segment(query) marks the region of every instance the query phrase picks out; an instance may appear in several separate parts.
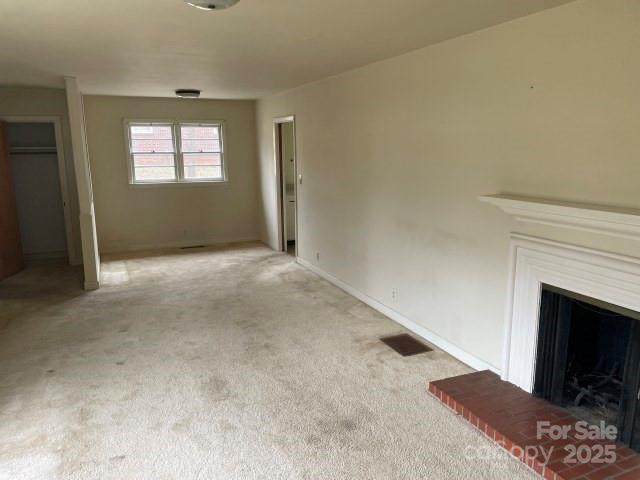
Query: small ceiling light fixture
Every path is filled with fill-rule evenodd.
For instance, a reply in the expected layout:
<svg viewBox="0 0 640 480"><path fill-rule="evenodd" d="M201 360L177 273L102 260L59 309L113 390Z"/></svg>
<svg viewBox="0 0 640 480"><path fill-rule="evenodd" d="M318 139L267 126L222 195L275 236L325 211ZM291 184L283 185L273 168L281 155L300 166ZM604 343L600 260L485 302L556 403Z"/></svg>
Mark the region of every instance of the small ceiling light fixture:
<svg viewBox="0 0 640 480"><path fill-rule="evenodd" d="M176 97L177 96L181 98L199 98L201 93L201 91L196 89L179 89L175 90Z"/></svg>
<svg viewBox="0 0 640 480"><path fill-rule="evenodd" d="M200 9L212 11L216 10L220 10L228 8L236 4L240 0L182 0L186 3L192 6Z"/></svg>

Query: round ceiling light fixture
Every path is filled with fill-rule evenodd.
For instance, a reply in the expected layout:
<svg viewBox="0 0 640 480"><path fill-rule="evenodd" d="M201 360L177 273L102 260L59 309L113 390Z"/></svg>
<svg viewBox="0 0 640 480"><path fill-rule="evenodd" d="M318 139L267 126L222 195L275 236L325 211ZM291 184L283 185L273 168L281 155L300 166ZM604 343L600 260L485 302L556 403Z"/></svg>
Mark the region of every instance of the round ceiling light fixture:
<svg viewBox="0 0 640 480"><path fill-rule="evenodd" d="M196 89L179 89L175 90L176 97L177 96L181 98L199 98L201 93L201 91Z"/></svg>
<svg viewBox="0 0 640 480"><path fill-rule="evenodd" d="M220 10L228 8L236 4L240 0L182 0L186 3L194 7L204 10L212 11L216 10Z"/></svg>

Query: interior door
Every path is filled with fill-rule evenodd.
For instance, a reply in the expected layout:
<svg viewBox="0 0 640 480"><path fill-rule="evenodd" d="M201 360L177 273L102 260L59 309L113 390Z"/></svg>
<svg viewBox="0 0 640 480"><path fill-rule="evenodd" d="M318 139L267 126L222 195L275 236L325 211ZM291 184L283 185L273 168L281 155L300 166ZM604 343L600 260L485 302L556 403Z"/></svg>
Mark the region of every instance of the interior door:
<svg viewBox="0 0 640 480"><path fill-rule="evenodd" d="M0 280L10 276L22 270L24 266L23 256L16 204L16 199L9 157L6 123L0 121Z"/></svg>

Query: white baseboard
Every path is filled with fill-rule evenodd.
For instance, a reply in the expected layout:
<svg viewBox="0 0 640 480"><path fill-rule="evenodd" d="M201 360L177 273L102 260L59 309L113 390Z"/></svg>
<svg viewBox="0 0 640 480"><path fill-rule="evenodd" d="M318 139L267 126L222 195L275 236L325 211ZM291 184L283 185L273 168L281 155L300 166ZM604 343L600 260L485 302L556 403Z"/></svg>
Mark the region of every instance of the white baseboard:
<svg viewBox="0 0 640 480"><path fill-rule="evenodd" d="M186 247L198 245L208 246L215 245L249 242L259 242L257 235L249 237L238 237L230 239L210 238L205 239L185 240L144 244L136 244L114 243L101 245L100 253L105 254L129 252Z"/></svg>
<svg viewBox="0 0 640 480"><path fill-rule="evenodd" d="M494 366L463 350L431 331L409 319L396 311L346 283L298 256L297 262L304 267L310 270L339 288L343 290L384 315L398 323L417 335L469 366L477 370L490 370L500 375L500 370Z"/></svg>

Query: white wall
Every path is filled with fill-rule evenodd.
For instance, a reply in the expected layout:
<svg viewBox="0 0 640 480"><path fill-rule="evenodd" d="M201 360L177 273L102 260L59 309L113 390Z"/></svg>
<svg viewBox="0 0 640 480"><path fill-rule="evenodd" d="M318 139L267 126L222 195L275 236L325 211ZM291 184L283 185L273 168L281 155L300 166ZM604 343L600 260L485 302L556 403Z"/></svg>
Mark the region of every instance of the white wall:
<svg viewBox="0 0 640 480"><path fill-rule="evenodd" d="M490 365L500 367L507 275L508 233L513 226L501 211L477 201L477 195L502 192L640 208L640 90L637 83L640 76L640 2L633 0L588 0L576 2L436 45L261 100L257 108L264 241L277 248L277 209L273 161L272 118L295 114L298 168L305 178L299 188L299 256ZM522 225L519 230L596 247L606 241L600 237ZM608 247L622 252L640 254L636 245L621 240ZM392 288L398 289L397 298L392 298Z"/></svg>
<svg viewBox="0 0 640 480"><path fill-rule="evenodd" d="M190 100L130 97L84 96L84 104L95 204L98 239L101 253L158 247L259 239L255 119L255 101ZM123 123L123 119L225 120L225 155L229 180L225 183L205 183L196 185L129 186Z"/></svg>

